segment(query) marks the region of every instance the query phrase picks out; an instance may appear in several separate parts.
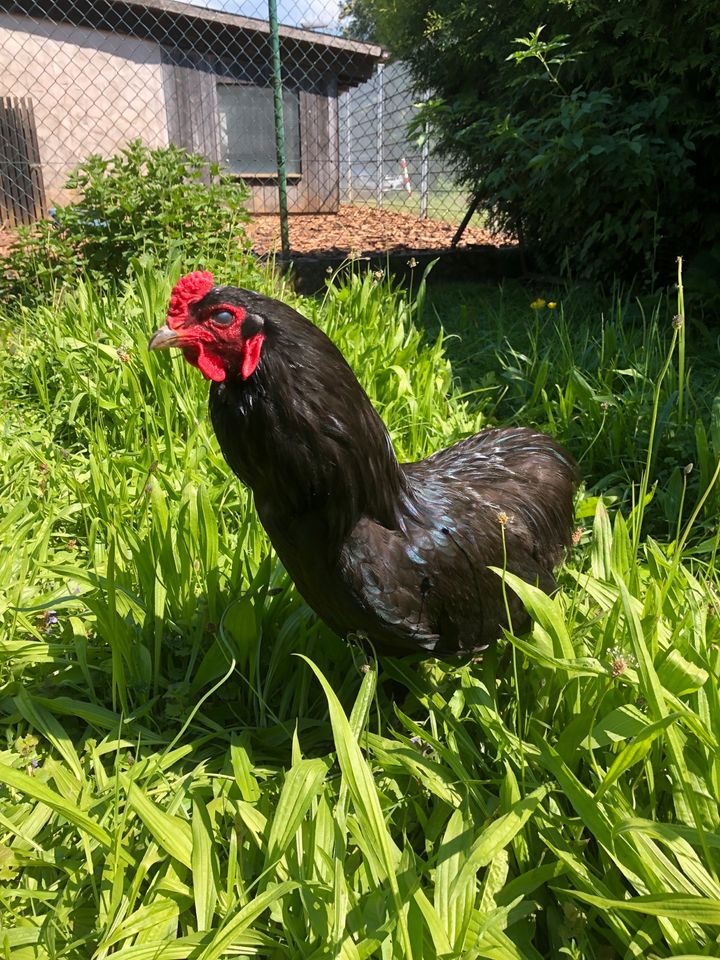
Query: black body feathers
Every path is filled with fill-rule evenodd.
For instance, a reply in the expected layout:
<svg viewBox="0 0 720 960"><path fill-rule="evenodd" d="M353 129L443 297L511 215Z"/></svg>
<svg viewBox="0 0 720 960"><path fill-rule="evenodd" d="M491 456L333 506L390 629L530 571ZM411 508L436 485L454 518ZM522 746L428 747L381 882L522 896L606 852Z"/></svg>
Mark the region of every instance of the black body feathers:
<svg viewBox="0 0 720 960"><path fill-rule="evenodd" d="M400 653L421 652L442 656L479 650L498 638L507 619L500 578L487 567L504 567L548 591L555 586L552 573L570 542L577 471L572 458L551 438L526 428L488 429L416 463L398 464L386 429L341 353L318 328L284 304L244 290L229 287L212 290L214 300L242 305L249 317L262 317L265 339L258 367L248 380L233 374L210 388L210 411L217 438L230 468L253 490L258 513L280 558L308 604L338 633L364 632L380 652ZM507 590L514 630L525 627L528 616L512 591Z"/></svg>

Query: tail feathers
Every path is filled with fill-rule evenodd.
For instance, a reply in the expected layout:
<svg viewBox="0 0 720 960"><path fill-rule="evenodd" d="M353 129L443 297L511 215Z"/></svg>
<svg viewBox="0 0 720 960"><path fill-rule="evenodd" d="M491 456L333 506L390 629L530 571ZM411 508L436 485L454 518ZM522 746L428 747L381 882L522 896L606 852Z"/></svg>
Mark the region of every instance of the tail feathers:
<svg viewBox="0 0 720 960"><path fill-rule="evenodd" d="M493 519L500 514L506 515L509 524L506 533L515 532L515 545L530 554L539 566L550 573L561 560L572 539L573 523L573 496L579 480L578 469L572 456L552 438L528 428L501 428L486 430L437 453L426 460L412 465L415 482L433 487L438 477L474 495L475 501L485 507L480 513L487 518L488 510L494 510Z"/></svg>

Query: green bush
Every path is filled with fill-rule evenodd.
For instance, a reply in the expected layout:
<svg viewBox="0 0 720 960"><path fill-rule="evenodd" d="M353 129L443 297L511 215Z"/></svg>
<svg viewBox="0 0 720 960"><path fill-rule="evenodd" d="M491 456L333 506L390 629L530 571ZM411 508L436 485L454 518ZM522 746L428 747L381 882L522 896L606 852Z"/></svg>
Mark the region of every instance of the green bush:
<svg viewBox="0 0 720 960"><path fill-rule="evenodd" d="M420 125L430 120L438 151L453 160L464 183L490 208L497 222L534 248L546 268L604 280L613 275L630 276L639 271L671 280L677 254L689 259L716 243L720 230L720 127L716 108L720 68L712 47L720 25L720 3L714 0L679 6L667 0L629 1L608 5L589 0L547 0L509 4L472 0L459 4L452 0L357 0L357 21L362 27L373 16L379 38L410 65L418 90L434 90L434 98L421 110Z"/></svg>
<svg viewBox="0 0 720 960"><path fill-rule="evenodd" d="M95 281L123 278L127 273L131 260L145 254L164 261L181 255L188 263L207 263L246 250L242 225L250 218L245 208L248 192L244 184L221 174L218 166L175 146L151 150L136 139L110 160L93 154L73 171L64 186L77 194L75 202L55 208L52 218L22 229L4 264L0 292L6 297L33 301L39 295L45 298L54 287L84 272Z"/></svg>

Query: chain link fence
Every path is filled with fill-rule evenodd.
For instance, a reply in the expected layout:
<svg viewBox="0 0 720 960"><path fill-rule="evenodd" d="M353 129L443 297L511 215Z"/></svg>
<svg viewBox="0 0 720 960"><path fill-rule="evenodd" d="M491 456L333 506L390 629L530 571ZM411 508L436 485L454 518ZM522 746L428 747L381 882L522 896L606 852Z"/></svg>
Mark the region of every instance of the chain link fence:
<svg viewBox="0 0 720 960"><path fill-rule="evenodd" d="M175 144L216 162L250 186L250 210L257 215L278 213L278 178L271 36L266 2L219 0L200 5L167 0L0 0L0 222L4 229L32 221L68 198L64 185L69 172L92 152L109 158L136 137L151 147ZM389 63L381 47L346 38L334 0L279 0L278 10L287 201L290 214L336 214L346 208L376 208L421 219L460 222L470 199L454 183L451 171L434 159L428 138L409 139L407 128L416 111L417 96L404 65Z"/></svg>
<svg viewBox="0 0 720 960"><path fill-rule="evenodd" d="M409 71L403 63L380 63L369 81L345 92L341 98L340 112L341 166L342 173L341 196L343 203L368 205L404 212L418 217L457 223L466 213L471 198L455 181L449 164L433 155L428 127L419 127L411 136L408 128L417 118L419 104L431 94L417 95Z"/></svg>

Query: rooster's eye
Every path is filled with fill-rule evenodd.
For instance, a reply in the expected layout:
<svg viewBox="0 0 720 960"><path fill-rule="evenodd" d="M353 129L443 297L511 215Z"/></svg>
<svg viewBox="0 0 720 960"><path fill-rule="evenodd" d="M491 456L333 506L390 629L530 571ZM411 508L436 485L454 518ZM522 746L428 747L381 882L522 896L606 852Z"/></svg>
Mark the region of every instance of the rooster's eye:
<svg viewBox="0 0 720 960"><path fill-rule="evenodd" d="M220 310L214 313L213 312L211 319L215 322L222 324L231 324L235 319L234 314L228 310Z"/></svg>

